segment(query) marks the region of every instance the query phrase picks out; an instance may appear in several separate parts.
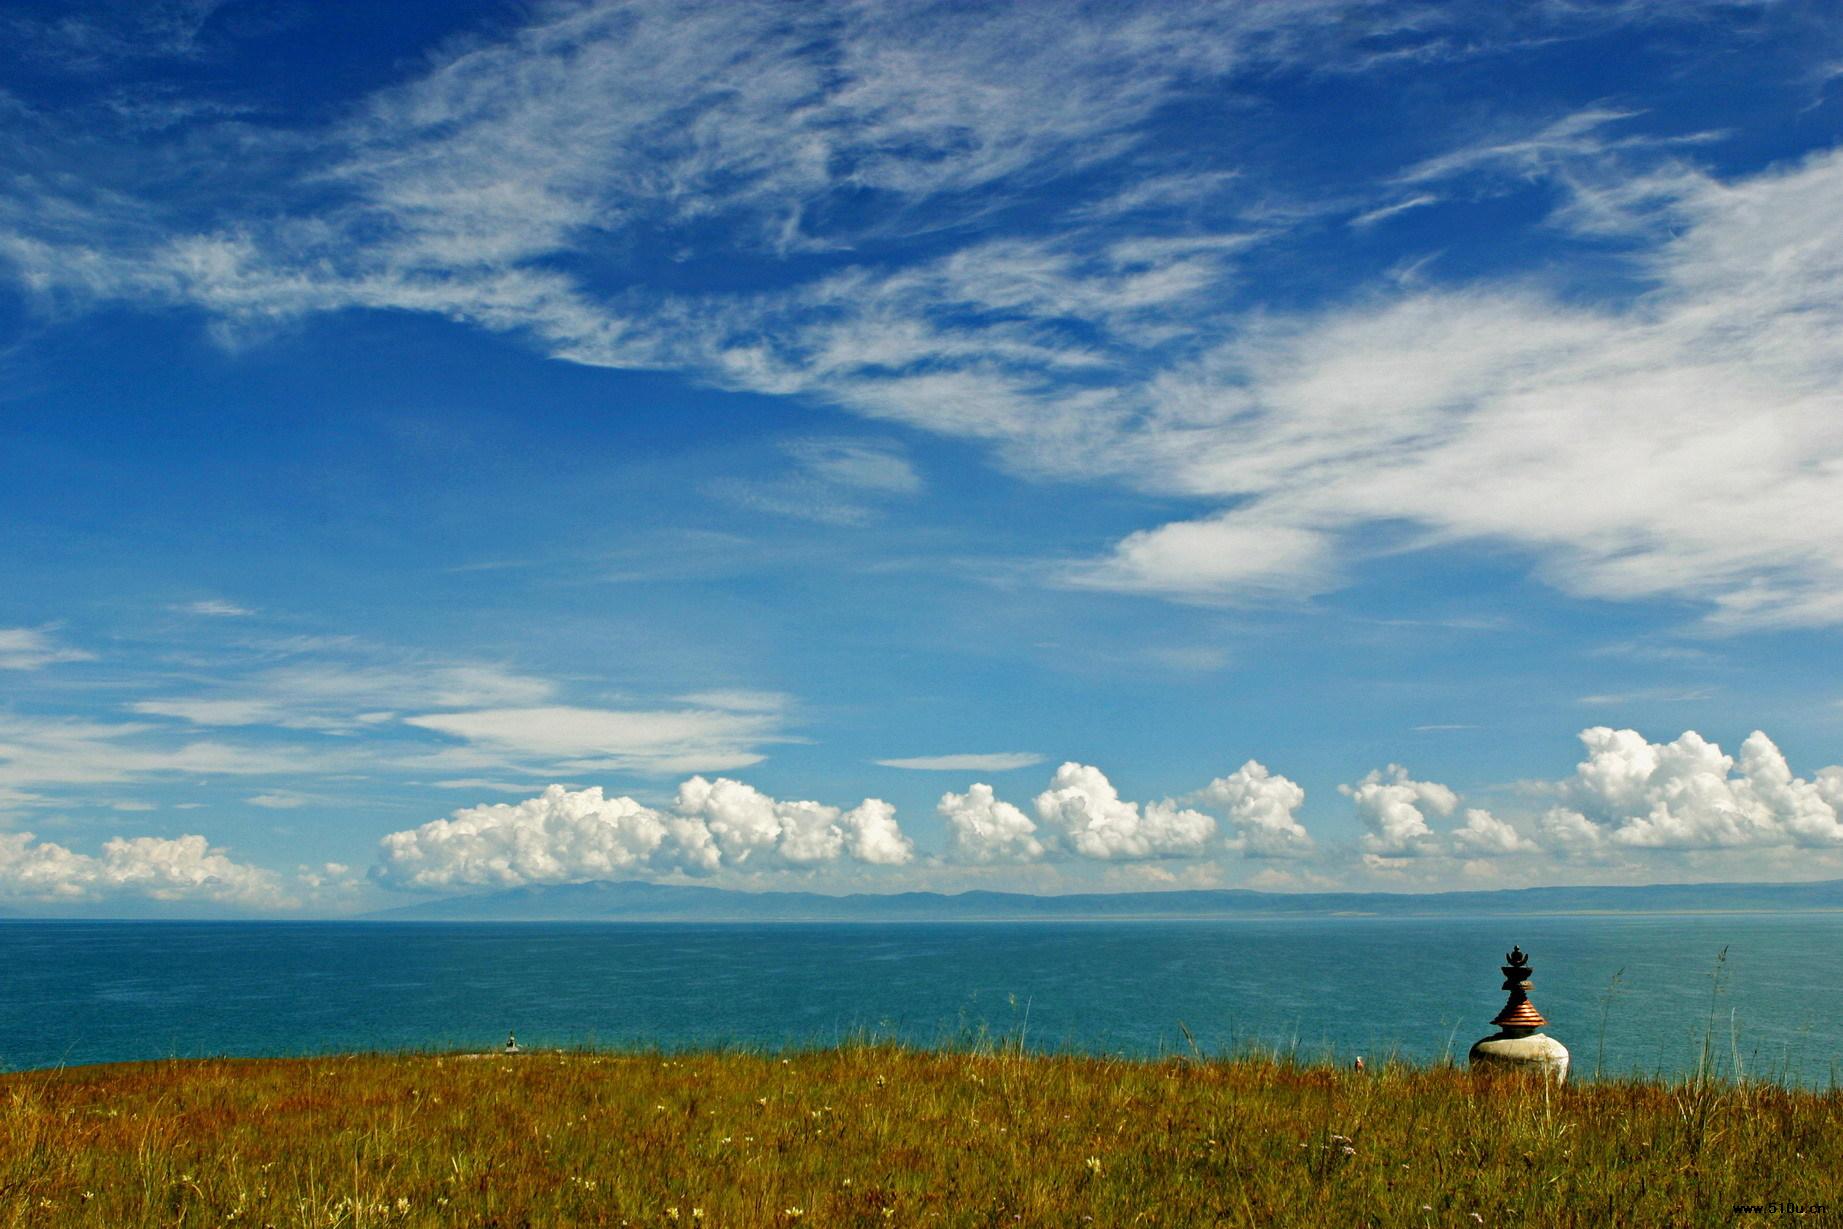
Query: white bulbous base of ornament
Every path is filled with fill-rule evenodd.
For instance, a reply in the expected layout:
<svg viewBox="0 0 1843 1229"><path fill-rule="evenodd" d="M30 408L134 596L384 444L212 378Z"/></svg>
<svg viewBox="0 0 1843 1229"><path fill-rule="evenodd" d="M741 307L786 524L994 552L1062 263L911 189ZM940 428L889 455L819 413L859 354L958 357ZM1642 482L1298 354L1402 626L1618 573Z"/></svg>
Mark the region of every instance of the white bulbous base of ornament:
<svg viewBox="0 0 1843 1229"><path fill-rule="evenodd" d="M1479 1041L1471 1049L1468 1062L1475 1067L1498 1067L1514 1070L1538 1071L1560 1083L1565 1081L1569 1064L1569 1050L1558 1041L1542 1033L1518 1034L1506 1030Z"/></svg>

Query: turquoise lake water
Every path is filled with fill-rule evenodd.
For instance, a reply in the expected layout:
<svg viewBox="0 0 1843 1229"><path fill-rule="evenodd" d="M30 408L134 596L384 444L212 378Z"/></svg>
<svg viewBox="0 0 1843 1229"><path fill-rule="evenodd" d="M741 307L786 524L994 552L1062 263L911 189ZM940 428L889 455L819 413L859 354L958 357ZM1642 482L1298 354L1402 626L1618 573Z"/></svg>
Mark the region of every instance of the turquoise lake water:
<svg viewBox="0 0 1843 1229"><path fill-rule="evenodd" d="M832 925L0 922L0 1066L15 1069L148 1058L496 1047L513 1028L526 1046L802 1047L867 1036L933 1046L1022 1037L1030 1047L1141 1055L1188 1051L1185 1029L1206 1054L1253 1044L1339 1059L1463 1055L1504 1001L1497 966L1513 942L1532 954L1535 1001L1582 1076L1677 1073L1694 1068L1710 1030L1724 1072L1738 1053L1744 1072L1816 1086L1843 1081L1843 915L1698 915L1694 916L1392 919L1349 918L1160 922Z"/></svg>

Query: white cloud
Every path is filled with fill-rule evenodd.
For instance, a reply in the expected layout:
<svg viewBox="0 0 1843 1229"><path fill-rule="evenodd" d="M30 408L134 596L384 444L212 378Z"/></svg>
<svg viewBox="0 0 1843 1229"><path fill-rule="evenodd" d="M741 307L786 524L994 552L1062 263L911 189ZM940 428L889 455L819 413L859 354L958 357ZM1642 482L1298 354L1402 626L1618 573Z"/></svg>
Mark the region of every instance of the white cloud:
<svg viewBox="0 0 1843 1229"><path fill-rule="evenodd" d="M771 713L784 711L791 704L791 697L781 692L743 689L721 689L689 693L676 697L683 703L694 706L740 712Z"/></svg>
<svg viewBox="0 0 1843 1229"><path fill-rule="evenodd" d="M1451 833L1452 844L1458 853L1485 856L1533 852L1537 847L1536 843L1524 836L1509 823L1497 818L1485 809L1469 808L1465 812L1465 823Z"/></svg>
<svg viewBox="0 0 1843 1229"><path fill-rule="evenodd" d="M1545 848L1564 855L1586 855L1598 852L1605 846L1605 837L1601 827L1578 812L1554 807L1540 820L1541 841Z"/></svg>
<svg viewBox="0 0 1843 1229"><path fill-rule="evenodd" d="M1762 731L1745 739L1736 758L1692 730L1667 743L1652 743L1635 730L1593 727L1579 733L1587 753L1570 778L1533 785L1534 793L1559 800L1521 827L1480 808L1466 808L1462 826L1436 831L1429 819L1450 816L1459 809L1459 796L1444 785L1414 780L1396 764L1345 787L1369 831L1361 841L1366 866L1394 871L1415 860L1470 859L1481 864L1498 857L1546 853L1567 860L1615 865L1626 876L1650 873L1656 858L1714 851L1843 849L1843 767L1824 768L1812 780L1794 776L1783 754Z"/></svg>
<svg viewBox="0 0 1843 1229"><path fill-rule="evenodd" d="M1206 520L1173 523L1128 535L1106 559L1072 569L1068 578L1078 586L1139 591L1183 599L1228 599L1261 600L1301 596L1332 587L1333 538L1311 527L1285 523L1254 514L1227 514Z"/></svg>
<svg viewBox="0 0 1843 1229"><path fill-rule="evenodd" d="M673 234L715 214L755 247L786 251L839 241L808 231L830 197L871 192L906 201L960 197L1004 180L1035 182L1116 157L1136 144L1133 130L1164 100L1286 33L1325 28L1311 14L1230 6L1142 13L1126 21L1054 11L937 8L925 13L858 5L790 9L639 0L554 7L499 42L475 41L406 84L376 93L312 152L313 218L251 219L218 233L164 235L128 203L92 192L55 209L21 210L9 254L30 286L185 299L248 321L356 305L440 312L495 328L530 328L564 353L598 362L644 362L661 344L644 333L650 313L606 308L539 263L594 233ZM222 136L251 163L269 151L247 120ZM297 158L312 139L292 132L275 142ZM127 250L99 246L100 221Z"/></svg>
<svg viewBox="0 0 1843 1229"><path fill-rule="evenodd" d="M1544 576L1572 592L1616 600L1671 597L1701 601L1716 624L1817 624L1843 619L1843 362L1831 340L1843 326L1843 216L1829 206L1843 190L1843 152L1725 184L1692 174L1677 181L1663 214L1676 231L1646 258L1654 289L1627 309L1577 304L1523 284L1421 292L1257 327L1154 385L1148 409L1167 425L1141 435L1147 468L1156 453L1166 482L1197 495L1237 501L1234 511L1129 537L1097 573L1101 581L1158 592L1316 591L1336 581L1326 561L1348 556L1348 534L1384 522L1413 527L1412 545L1467 541L1506 545L1534 558Z"/></svg>
<svg viewBox="0 0 1843 1229"><path fill-rule="evenodd" d="M1585 706L1618 706L1639 703L1685 703L1705 701L1714 695L1713 688L1652 688L1620 693L1599 693L1580 696L1576 702Z"/></svg>
<svg viewBox="0 0 1843 1229"><path fill-rule="evenodd" d="M924 484L898 445L893 442L842 438L803 438L783 443L782 450L793 463L792 472L774 478L759 480L724 479L706 485L709 493L758 510L827 524L860 525L877 518L884 501L917 494Z"/></svg>
<svg viewBox="0 0 1843 1229"><path fill-rule="evenodd" d="M906 495L918 493L924 484L898 445L890 442L840 438L809 438L788 442L783 449L812 477L841 487L888 495Z"/></svg>
<svg viewBox="0 0 1843 1229"><path fill-rule="evenodd" d="M936 809L948 826L950 837L947 856L950 861L966 864L977 864L1036 861L1044 856L1045 848L1035 835L1036 825L1015 805L996 799L992 786L975 783L964 794L944 793Z"/></svg>
<svg viewBox="0 0 1843 1229"><path fill-rule="evenodd" d="M223 183L212 166L288 161L259 206L201 233L184 207L138 200L112 182L62 187L37 176L0 202L0 257L42 294L188 304L236 328L350 307L425 312L531 337L551 355L584 364L671 367L726 387L802 397L988 444L1020 472L1119 482L1204 502L1209 512L1125 535L1111 552L1068 569L1070 582L1202 601L1293 598L1339 585L1380 531L1421 548L1462 542L1512 552L1567 591L1610 600L1665 598L1698 602L1718 625L1843 622L1843 226L1843 151L1722 183L1671 156L1656 137L1617 135L1634 116L1604 107L1563 116L1529 134L1476 141L1405 171L1380 202L1336 200L1336 215L1374 221L1417 201L1403 186L1551 175L1572 195L1551 234L1622 232L1641 291L1623 300L1523 278L1482 278L1461 289L1394 287L1306 313L1232 308L1239 256L1288 222L1259 216L1259 185L1209 211L1228 231L1204 231L1185 210L1237 188L1234 167L1160 165L1148 140L1170 101L1276 61L1326 71L1378 64L1377 39L1411 35L1414 56L1474 55L1477 41L1442 39L1448 17L1363 3L1151 6L1070 11L1064 6L750 6L641 1L542 8L525 28L437 53L420 77L372 96L332 129L263 136L250 120L184 136L206 194ZM798 283L782 293L691 296L622 279L572 278L562 267L642 243L708 262L775 252ZM1056 236L969 237L955 225L1052 200L1079 167L1113 183L1104 196L1047 216ZM897 495L912 486L906 462L822 451L795 461L828 485ZM1671 18L1655 6L1550 6L1517 39ZM897 266L877 219L929 206L937 228L928 258ZM862 252L858 266L815 273L791 258L820 246ZM837 517L860 505L805 503Z"/></svg>
<svg viewBox="0 0 1843 1229"><path fill-rule="evenodd" d="M731 769L756 764L763 758L757 747L783 738L778 713L705 708L617 710L564 706L549 706L425 714L404 718L406 724L452 736L484 751L509 757L538 756L572 772L604 770L668 774L686 771Z"/></svg>
<svg viewBox="0 0 1843 1229"><path fill-rule="evenodd" d="M170 699L132 702L129 710L143 715L173 717L196 725L229 727L262 724L281 724L292 716L279 701L264 699L208 698L175 698Z"/></svg>
<svg viewBox="0 0 1843 1229"><path fill-rule="evenodd" d="M43 628L0 628L0 670L33 670L56 664L93 659L94 654L60 644Z"/></svg>
<svg viewBox="0 0 1843 1229"><path fill-rule="evenodd" d="M530 781L517 782L496 780L485 778L449 778L429 783L435 788L456 790L485 791L514 794L528 794L535 788L539 788L538 783Z"/></svg>
<svg viewBox="0 0 1843 1229"><path fill-rule="evenodd" d="M273 872L233 861L224 851L211 848L203 836L114 838L104 844L101 856L84 855L54 843L37 841L31 833L0 834L0 895L28 900L53 901L103 901L120 898L139 898L167 902L207 902L255 908L291 907L280 880Z"/></svg>
<svg viewBox="0 0 1843 1229"><path fill-rule="evenodd" d="M1697 850L1764 846L1843 847L1843 768L1825 768L1813 781L1795 777L1779 748L1762 732L1756 730L1742 744L1738 760L1692 730L1667 743L1651 743L1636 731L1594 727L1580 733L1588 755L1560 788L1564 801L1544 818L1545 839L1560 852L1589 852L1615 846L1637 849Z"/></svg>
<svg viewBox="0 0 1843 1229"><path fill-rule="evenodd" d="M266 809L277 810L297 809L314 800L308 796L291 792L277 791L250 796L244 800L248 804Z"/></svg>
<svg viewBox="0 0 1843 1229"><path fill-rule="evenodd" d="M1560 164L1601 157L1627 143L1644 143L1641 137L1617 138L1607 132L1625 120L1637 118L1637 112L1591 108L1566 115L1533 134L1519 134L1496 140L1487 140L1429 159L1401 175L1400 182L1408 184L1423 183L1450 178L1484 166L1513 177L1526 180L1547 173Z"/></svg>
<svg viewBox="0 0 1843 1229"><path fill-rule="evenodd" d="M895 824L893 808L880 800L870 798L848 812L813 801L778 801L741 782L723 778L709 780L696 775L680 785L675 806L678 813L704 821L728 866L756 865L806 867L833 862L845 855L873 864L902 864L912 859L914 847Z"/></svg>
<svg viewBox="0 0 1843 1229"><path fill-rule="evenodd" d="M75 719L0 717L0 791L36 786L101 784L182 775L195 777L265 775L323 771L333 767L335 759L315 750L277 745L248 746L218 741L170 738L168 732L148 723L102 723Z"/></svg>
<svg viewBox="0 0 1843 1229"><path fill-rule="evenodd" d="M902 865L914 860L913 842L901 831L892 805L879 799L868 799L841 815L839 822L846 833L846 851L850 857L869 865Z"/></svg>
<svg viewBox="0 0 1843 1229"><path fill-rule="evenodd" d="M64 68L88 71L122 60L195 58L203 53L209 19L227 0L168 0L119 8L101 7L84 12L74 7L53 10L42 20L18 13L0 17L0 30L15 39L18 53L43 59Z"/></svg>
<svg viewBox="0 0 1843 1229"><path fill-rule="evenodd" d="M1032 753L974 753L882 759L873 762L880 766L917 771L951 771L994 772L1007 771L1031 766L1042 762L1043 756Z"/></svg>
<svg viewBox="0 0 1843 1229"><path fill-rule="evenodd" d="M1295 814L1305 801L1305 790L1291 779L1272 773L1256 760L1249 760L1233 774L1213 780L1193 797L1193 801L1222 808L1235 835L1229 846L1252 857L1277 857L1304 856L1312 851L1313 841Z"/></svg>
<svg viewBox="0 0 1843 1229"><path fill-rule="evenodd" d="M232 618L247 617L256 613L253 609L219 599L205 599L182 604L174 607L175 611L206 617L221 617Z"/></svg>
<svg viewBox="0 0 1843 1229"><path fill-rule="evenodd" d="M1141 805L1122 800L1109 780L1098 768L1069 761L1058 768L1048 790L1038 795L1034 803L1040 820L1080 856L1099 859L1133 859L1163 857L1194 857L1202 854L1217 826L1213 818L1168 800Z"/></svg>
<svg viewBox="0 0 1843 1229"><path fill-rule="evenodd" d="M505 887L590 881L674 870L703 873L716 869L717 860L696 823L671 818L625 797L607 799L598 787L572 792L554 784L539 796L514 804L483 805L456 811L451 817L387 835L381 842L379 876L387 884L420 890L469 886Z"/></svg>
<svg viewBox="0 0 1843 1229"><path fill-rule="evenodd" d="M1364 211L1350 220L1349 225L1357 229L1367 228L1387 219L1405 212L1439 203L1441 197L1428 193L1419 193Z"/></svg>
<svg viewBox="0 0 1843 1229"><path fill-rule="evenodd" d="M628 797L607 798L598 786L574 792L553 784L540 795L515 804L489 804L458 810L449 817L383 837L377 874L382 883L407 888L504 887L748 870L810 870L849 860L868 865L895 866L913 860L913 846L897 825L893 806L872 798L847 811L811 801L779 801L735 780L694 777L682 783L671 810L652 809Z"/></svg>
<svg viewBox="0 0 1843 1229"><path fill-rule="evenodd" d="M427 662L413 659L374 664L357 661L324 660L251 672L208 693L137 701L129 709L143 715L172 717L202 726L269 726L336 731L380 724L393 718L395 706L439 708L535 704L551 698L555 684L492 664Z"/></svg>
<svg viewBox="0 0 1843 1229"><path fill-rule="evenodd" d="M1402 766L1391 764L1386 771L1373 770L1355 785L1340 785L1340 791L1352 798L1360 818L1369 830L1360 843L1366 853L1386 857L1430 856L1441 852L1441 842L1428 822L1428 813L1442 817L1452 814L1458 804L1458 796L1443 784L1413 780Z"/></svg>
<svg viewBox="0 0 1843 1229"><path fill-rule="evenodd" d="M1255 890L1279 892L1290 892L1335 890L1341 886L1336 881L1312 872L1270 864L1249 878L1244 886Z"/></svg>
<svg viewBox="0 0 1843 1229"><path fill-rule="evenodd" d="M348 898L360 890L364 881L350 866L338 862L328 861L316 867L307 865L298 866L294 877L297 884L319 900Z"/></svg>
<svg viewBox="0 0 1843 1229"><path fill-rule="evenodd" d="M219 680L210 690L154 695L126 703L139 720L114 722L0 716L0 799L32 799L39 788L227 774L277 777L274 788L244 791L253 805L281 809L316 797L315 776L402 776L529 795L552 781L611 771L657 774L733 769L760 761L764 745L783 740L792 700L783 693L735 688L699 691L655 706L611 709L556 704L557 684L498 664L445 660L341 638L297 637L229 642L185 661ZM274 738L276 728L339 736L289 744ZM863 840L876 850L878 829L866 814Z"/></svg>

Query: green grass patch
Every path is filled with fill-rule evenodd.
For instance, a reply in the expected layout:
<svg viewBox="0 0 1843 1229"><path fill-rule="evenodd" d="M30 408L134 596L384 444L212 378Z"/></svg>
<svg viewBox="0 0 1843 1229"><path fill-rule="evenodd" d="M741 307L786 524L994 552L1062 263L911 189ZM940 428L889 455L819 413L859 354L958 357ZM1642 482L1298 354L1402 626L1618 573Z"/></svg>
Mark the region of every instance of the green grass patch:
<svg viewBox="0 0 1843 1229"><path fill-rule="evenodd" d="M1263 1057L1139 1061L997 1052L930 1052L869 1045L789 1054L372 1055L319 1059L170 1061L0 1076L0 1224L18 1226L933 1226L1581 1226L1786 1224L1783 1213L1736 1213L1745 1204L1825 1205L1791 1224L1843 1223L1843 1094L1709 1080L1596 1082L1553 1088L1537 1080L1390 1064L1362 1073Z"/></svg>

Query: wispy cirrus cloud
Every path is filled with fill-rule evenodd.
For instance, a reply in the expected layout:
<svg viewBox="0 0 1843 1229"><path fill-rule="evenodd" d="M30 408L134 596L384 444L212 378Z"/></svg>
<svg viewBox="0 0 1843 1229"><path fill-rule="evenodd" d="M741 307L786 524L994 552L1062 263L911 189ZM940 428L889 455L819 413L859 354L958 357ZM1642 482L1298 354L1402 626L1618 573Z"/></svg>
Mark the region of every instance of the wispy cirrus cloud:
<svg viewBox="0 0 1843 1229"><path fill-rule="evenodd" d="M35 670L52 665L94 659L95 654L60 642L49 628L16 627L0 629L0 670Z"/></svg>
<svg viewBox="0 0 1843 1229"><path fill-rule="evenodd" d="M1298 319L1239 337L1163 388L1192 418L1139 436L1179 488L1235 502L1231 511L1134 535L1099 570L1103 583L1176 595L1272 588L1317 592L1338 583L1344 538L1369 524L1407 524L1423 544L1465 541L1495 543L1528 556L1545 578L1575 593L1617 600L1669 597L1699 601L1715 627L1835 623L1843 528L1843 434L1836 391L1843 366L1826 337L1843 323L1843 223L1823 204L1843 187L1843 158L1830 154L1733 184L1693 176L1668 205L1679 231L1643 260L1654 289L1626 308L1574 305L1530 285L1429 291Z"/></svg>
<svg viewBox="0 0 1843 1229"><path fill-rule="evenodd" d="M471 752L505 757L504 762L536 761L575 775L596 772L638 772L656 774L734 769L761 762L764 744L787 740L779 713L707 708L604 709L562 705L527 708L496 708L406 716L403 723L458 739Z"/></svg>
<svg viewBox="0 0 1843 1229"><path fill-rule="evenodd" d="M172 608L178 612L213 618L241 618L250 616L256 613L253 609L221 599L202 599L178 605Z"/></svg>
<svg viewBox="0 0 1843 1229"><path fill-rule="evenodd" d="M974 753L892 758L873 761L880 766L919 771L957 771L988 772L1009 771L1040 764L1045 757L1034 753L1001 753Z"/></svg>
<svg viewBox="0 0 1843 1229"><path fill-rule="evenodd" d="M791 740L793 698L781 692L734 687L705 689L629 708L565 702L566 684L500 663L442 658L341 637L310 636L185 649L182 672L160 667L157 655L117 681L126 697L108 715L0 714L0 801L12 807L45 807L67 798L83 806L108 804L84 788L151 781L204 790L213 781L264 778L245 803L279 811L317 800L328 781L362 779L370 792L434 780L440 788L497 788L528 793L550 779L609 773L650 774L730 770L759 762L769 746ZM212 680L206 685L176 686L202 672ZM34 639L28 647L42 659L49 643Z"/></svg>
<svg viewBox="0 0 1843 1229"><path fill-rule="evenodd" d="M170 58L189 59L200 55L206 26L228 0L152 0L146 3L83 12L73 11L35 19L20 12L0 17L0 30L8 35L16 54L87 74L120 61Z"/></svg>
<svg viewBox="0 0 1843 1229"><path fill-rule="evenodd" d="M1439 191L1455 202L1544 179L1567 198L1550 220L1557 235L1625 236L1625 266L1643 291L1596 298L1520 274L1352 291L1326 306L1269 305L1241 282L1241 264L1315 211L1275 209L1229 165L1160 165L1151 141L1173 105L1254 68L1383 69L1391 35L1417 60L1475 54L1479 38L1520 40L1621 23L1703 19L1632 6L1532 9L1533 31L1485 23L1469 43L1443 38L1440 12L1328 0L1320 4L1103 10L833 7L786 9L652 3L547 5L523 29L449 53L318 133L195 130L193 148L233 139L268 172L263 205L227 222L180 186L163 204L42 174L15 177L0 210L0 255L42 295L196 305L234 332L349 307L420 311L527 336L556 357L592 365L671 368L718 386L799 397L989 446L1004 464L1034 477L1109 481L1202 504L1200 513L1141 529L1062 573L1068 583L1196 601L1290 601L1341 586L1385 535L1393 551L1464 543L1510 554L1565 591L1601 599L1693 602L1717 628L1842 622L1836 335L1843 308L1838 155L1721 179L1692 162L1707 132L1669 133L1631 107L1602 103L1454 147L1336 204L1336 216L1373 225ZM690 262L777 261L777 290L689 292L626 270L614 292L566 270L604 256L610 241L670 245ZM1005 206L1029 203L1043 220L997 238L969 229ZM55 166L56 119L33 115L33 154ZM781 509L827 505L755 492Z"/></svg>
<svg viewBox="0 0 1843 1229"><path fill-rule="evenodd" d="M807 437L783 442L780 450L789 462L789 472L767 479L726 479L707 482L705 489L716 497L776 515L834 525L863 525L875 519L888 501L915 496L925 485L898 443L848 438Z"/></svg>
<svg viewBox="0 0 1843 1229"><path fill-rule="evenodd" d="M155 779L306 775L349 769L352 761L320 748L289 744L239 742L213 738L177 737L153 723L0 715L0 790L41 791L56 787L89 786Z"/></svg>
<svg viewBox="0 0 1843 1229"><path fill-rule="evenodd" d="M292 810L307 805L314 800L311 796L287 791L275 791L249 796L243 800L250 805L269 810Z"/></svg>
<svg viewBox="0 0 1843 1229"><path fill-rule="evenodd" d="M380 725L397 717L396 709L459 708L500 704L529 704L550 699L558 688L551 681L518 673L494 664L427 661L415 657L366 661L362 653L333 658L323 654L316 660L246 672L225 671L226 679L208 691L131 702L129 709L139 715L172 718L203 726L232 727L266 726L327 731L347 731Z"/></svg>

